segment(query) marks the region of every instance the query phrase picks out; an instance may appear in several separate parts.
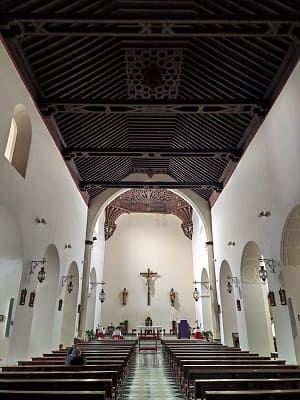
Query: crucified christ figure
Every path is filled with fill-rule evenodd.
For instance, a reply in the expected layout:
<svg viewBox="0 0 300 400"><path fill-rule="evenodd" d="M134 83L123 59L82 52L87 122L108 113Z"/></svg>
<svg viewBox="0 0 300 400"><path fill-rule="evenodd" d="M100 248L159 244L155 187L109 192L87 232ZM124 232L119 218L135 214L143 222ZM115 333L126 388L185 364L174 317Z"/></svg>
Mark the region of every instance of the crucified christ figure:
<svg viewBox="0 0 300 400"><path fill-rule="evenodd" d="M147 272L141 272L140 274L141 276L146 278L147 292L147 305L150 305L150 291L152 279L155 277L158 277L158 274L156 272L152 272L149 267L147 270Z"/></svg>

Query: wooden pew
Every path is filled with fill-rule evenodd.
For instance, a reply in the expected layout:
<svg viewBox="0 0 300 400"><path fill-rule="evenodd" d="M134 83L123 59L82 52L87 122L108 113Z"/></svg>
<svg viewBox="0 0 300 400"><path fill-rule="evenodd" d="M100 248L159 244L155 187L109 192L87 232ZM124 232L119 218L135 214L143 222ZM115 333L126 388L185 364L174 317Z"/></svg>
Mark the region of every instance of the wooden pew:
<svg viewBox="0 0 300 400"><path fill-rule="evenodd" d="M180 382L183 390L188 394L194 391L194 381L197 379L213 379L246 378L279 378L284 377L288 378L293 377L300 377L300 369L298 365L283 365L276 367L273 365L254 365L248 364L250 365L202 365L198 366L194 365L183 365L183 375Z"/></svg>
<svg viewBox="0 0 300 400"><path fill-rule="evenodd" d="M205 399L205 391L211 391L244 390L266 390L273 389L271 390L280 389L300 389L300 376L297 378L267 378L263 379L259 378L237 379L197 379L193 382L195 387L194 398L197 400L201 400Z"/></svg>
<svg viewBox="0 0 300 400"><path fill-rule="evenodd" d="M4 400L66 400L106 400L106 396L104 391L54 391L50 392L44 391L28 391L6 390L0 390L0 398Z"/></svg>
<svg viewBox="0 0 300 400"><path fill-rule="evenodd" d="M254 400L258 399L265 400L289 400L293 399L295 400L299 400L300 396L300 389L289 389L285 390L258 390L236 391L206 391L206 400Z"/></svg>
<svg viewBox="0 0 300 400"><path fill-rule="evenodd" d="M7 379L3 378L0 373L0 390L33 391L104 391L106 394L106 399L115 399L115 390L113 387L113 379L62 379L64 378L56 379L52 379L45 376L44 379Z"/></svg>

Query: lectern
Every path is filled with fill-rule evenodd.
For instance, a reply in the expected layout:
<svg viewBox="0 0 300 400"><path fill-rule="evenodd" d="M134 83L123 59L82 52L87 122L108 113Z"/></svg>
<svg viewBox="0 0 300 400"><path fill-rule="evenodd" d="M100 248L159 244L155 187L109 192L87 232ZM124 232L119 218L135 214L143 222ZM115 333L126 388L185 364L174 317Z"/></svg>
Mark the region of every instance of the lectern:
<svg viewBox="0 0 300 400"><path fill-rule="evenodd" d="M181 320L178 325L178 339L185 338L190 338L190 330L189 325L187 320Z"/></svg>

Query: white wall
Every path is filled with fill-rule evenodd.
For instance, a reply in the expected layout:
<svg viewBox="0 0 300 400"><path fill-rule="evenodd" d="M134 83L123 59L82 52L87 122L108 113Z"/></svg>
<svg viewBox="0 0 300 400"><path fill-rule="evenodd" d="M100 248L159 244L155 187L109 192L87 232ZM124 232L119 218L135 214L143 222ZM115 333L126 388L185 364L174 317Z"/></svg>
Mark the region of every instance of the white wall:
<svg viewBox="0 0 300 400"><path fill-rule="evenodd" d="M80 268L79 275L82 276L82 261L84 257L84 247L87 212L87 208L64 162L22 81L18 75L3 46L0 44L0 85L1 89L0 102L1 115L0 130L0 204L10 210L14 215L22 233L23 243L23 270L21 288L26 287L28 292L36 289L36 274L29 275L30 264L31 260L39 260L44 256L49 245L53 243L58 250L60 263L60 277L67 274L70 263L74 260ZM23 178L4 156L12 115L16 104L23 104L30 116L32 128L32 138L28 164L25 178ZM11 340L11 350L10 359L22 358L27 356L33 310L26 302L26 306L17 306ZM60 332L61 316L55 313L55 327L59 337ZM44 217L47 221L47 225L36 224L35 217ZM69 242L73 248L66 251L63 246ZM57 289L60 297L63 289L60 284ZM0 285L1 291L7 291L1 280ZM37 337L37 349L39 345Z"/></svg>
<svg viewBox="0 0 300 400"><path fill-rule="evenodd" d="M171 215L145 214L132 214L119 217L117 221L117 228L114 234L106 243L104 269L104 279L107 283L105 289L108 296L102 306L102 316L101 323L106 327L111 323L116 324L127 318L129 322L129 329L136 328L137 325L144 325L145 318L150 315L154 324L163 325L167 331L171 328L171 320L187 319L192 326L195 320L195 308L192 296L193 288L193 278L192 242L184 236L180 226L181 222L177 217ZM151 305L147 306L147 295L146 280L140 276L140 272L146 272L148 267L154 272L158 273L160 277L155 279L153 296L151 296ZM177 295L179 305L175 308L171 306L169 298L169 291L173 287ZM128 291L127 306L122 306L120 293L125 286Z"/></svg>
<svg viewBox="0 0 300 400"><path fill-rule="evenodd" d="M289 213L300 200L300 187L299 183L300 163L300 115L299 111L300 99L300 67L299 64L244 155L212 210L212 220L217 277L222 259L227 259L230 265L234 276L239 276L243 248L248 241L255 240L265 257L280 261L281 237L284 224ZM295 356L293 346L287 307L273 307L273 312L279 355L291 362L295 362ZM277 273L269 275L269 287L276 293L278 303L278 291L280 286L277 267ZM256 217L262 210L271 212L271 216L267 218ZM230 240L236 243L235 247L226 245ZM244 328L239 335L245 335ZM239 318L243 319L242 313L239 313ZM240 326L245 326L241 320Z"/></svg>

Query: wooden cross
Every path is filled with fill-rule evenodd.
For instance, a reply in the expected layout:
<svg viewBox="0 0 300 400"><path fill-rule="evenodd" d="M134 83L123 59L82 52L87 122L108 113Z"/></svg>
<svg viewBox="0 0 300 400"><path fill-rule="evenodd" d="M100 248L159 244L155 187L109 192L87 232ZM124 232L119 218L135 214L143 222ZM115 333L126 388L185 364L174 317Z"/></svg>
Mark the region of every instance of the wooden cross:
<svg viewBox="0 0 300 400"><path fill-rule="evenodd" d="M147 305L150 305L150 289L152 278L157 277L158 277L158 274L156 272L152 272L149 267L147 270L147 272L141 272L140 274L141 276L146 278L147 292Z"/></svg>

